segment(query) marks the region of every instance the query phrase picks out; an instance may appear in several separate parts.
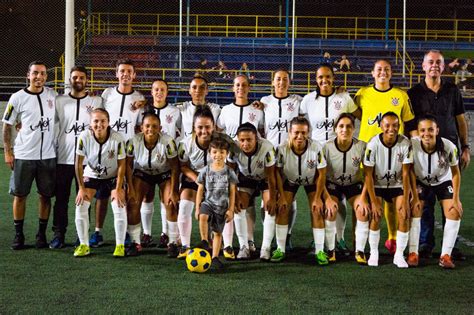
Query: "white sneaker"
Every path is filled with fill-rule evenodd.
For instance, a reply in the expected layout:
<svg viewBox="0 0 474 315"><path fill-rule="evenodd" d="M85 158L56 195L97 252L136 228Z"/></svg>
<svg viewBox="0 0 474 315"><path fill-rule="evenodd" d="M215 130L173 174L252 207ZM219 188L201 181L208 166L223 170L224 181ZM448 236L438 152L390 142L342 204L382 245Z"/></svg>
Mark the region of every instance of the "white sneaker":
<svg viewBox="0 0 474 315"><path fill-rule="evenodd" d="M260 260L267 261L269 261L271 257L271 249L269 248L261 248L260 255Z"/></svg>
<svg viewBox="0 0 474 315"><path fill-rule="evenodd" d="M394 264L399 268L408 268L408 264L404 258L403 255L396 255L398 254L394 255L393 264Z"/></svg>
<svg viewBox="0 0 474 315"><path fill-rule="evenodd" d="M379 255L378 251L376 252L370 253L370 256L367 262L368 266L374 266L374 267L378 266Z"/></svg>
<svg viewBox="0 0 474 315"><path fill-rule="evenodd" d="M237 259L249 259L250 257L250 252L248 248L245 245L241 247L237 256Z"/></svg>

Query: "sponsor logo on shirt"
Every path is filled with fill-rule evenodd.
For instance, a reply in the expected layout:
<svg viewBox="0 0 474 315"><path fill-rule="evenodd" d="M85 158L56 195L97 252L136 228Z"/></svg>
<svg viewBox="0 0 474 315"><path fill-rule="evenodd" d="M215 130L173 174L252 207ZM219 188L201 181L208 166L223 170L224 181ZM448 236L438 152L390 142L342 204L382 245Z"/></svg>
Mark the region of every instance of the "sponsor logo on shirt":
<svg viewBox="0 0 474 315"><path fill-rule="evenodd" d="M382 113L379 113L374 119L370 119L369 117L368 121L368 125L374 125L376 122L379 127L380 127L380 123L382 119Z"/></svg>
<svg viewBox="0 0 474 315"><path fill-rule="evenodd" d="M44 119L43 116L38 122L36 125L30 125L30 129L33 131L37 131L38 130L41 132L49 132L50 130L50 125L51 119L49 118Z"/></svg>
<svg viewBox="0 0 474 315"><path fill-rule="evenodd" d="M352 183L352 174L349 174L347 177L344 173L342 174L338 177L335 179L340 182L343 186L346 182L347 181L348 183Z"/></svg>
<svg viewBox="0 0 474 315"><path fill-rule="evenodd" d="M334 120L332 118L331 120L327 120L323 122L316 124L316 129L332 129L334 124Z"/></svg>
<svg viewBox="0 0 474 315"><path fill-rule="evenodd" d="M121 117L110 127L118 132L123 132L128 133L128 125L131 124L131 121L125 120L124 119L123 122Z"/></svg>
<svg viewBox="0 0 474 315"><path fill-rule="evenodd" d="M288 125L287 120L282 120L278 119L274 124L269 126L269 130L287 131L288 131L287 126Z"/></svg>
<svg viewBox="0 0 474 315"><path fill-rule="evenodd" d="M85 123L80 124L76 121L70 128L65 130L65 134L68 134L74 132L75 137L76 136L80 134L83 131L87 129L89 125Z"/></svg>

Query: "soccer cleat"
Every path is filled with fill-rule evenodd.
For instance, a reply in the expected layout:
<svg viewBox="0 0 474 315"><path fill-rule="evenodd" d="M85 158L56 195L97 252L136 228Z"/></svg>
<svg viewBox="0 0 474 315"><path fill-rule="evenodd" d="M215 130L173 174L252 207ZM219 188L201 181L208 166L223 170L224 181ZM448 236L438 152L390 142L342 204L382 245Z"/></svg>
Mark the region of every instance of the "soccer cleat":
<svg viewBox="0 0 474 315"><path fill-rule="evenodd" d="M360 251L357 251L355 254L355 259L358 264L363 265L367 265L367 261L364 252Z"/></svg>
<svg viewBox="0 0 474 315"><path fill-rule="evenodd" d="M44 234L37 234L36 237L36 248L39 249L48 248L49 246L49 245L46 239L46 235Z"/></svg>
<svg viewBox="0 0 474 315"><path fill-rule="evenodd" d="M256 246L254 242L254 241L249 240L248 242L248 246L250 253L251 257L257 250Z"/></svg>
<svg viewBox="0 0 474 315"><path fill-rule="evenodd" d="M260 260L265 261L269 261L271 258L271 252L270 248L261 248L260 255Z"/></svg>
<svg viewBox="0 0 474 315"><path fill-rule="evenodd" d="M227 260L235 260L235 254L233 248L230 246L227 247L223 249L224 258Z"/></svg>
<svg viewBox="0 0 474 315"><path fill-rule="evenodd" d="M167 252L167 256L170 258L174 258L178 257L179 251L177 245L174 243L170 243L168 246Z"/></svg>
<svg viewBox="0 0 474 315"><path fill-rule="evenodd" d="M408 264L403 256L404 255L394 255L393 262L398 268L408 268Z"/></svg>
<svg viewBox="0 0 474 315"><path fill-rule="evenodd" d="M344 239L342 239L338 242L336 242L336 251L339 256L343 256L346 257L350 256L351 252L346 243Z"/></svg>
<svg viewBox="0 0 474 315"><path fill-rule="evenodd" d="M391 255L394 255L396 251L397 243L396 245L396 240L391 239L387 239L385 243L385 246L388 251Z"/></svg>
<svg viewBox="0 0 474 315"><path fill-rule="evenodd" d="M329 262L331 263L335 263L336 261L336 254L335 250L331 250L327 252L327 257Z"/></svg>
<svg viewBox="0 0 474 315"><path fill-rule="evenodd" d="M372 266L374 267L378 266L379 255L378 251L374 253L371 252L370 255L368 262L368 266Z"/></svg>
<svg viewBox="0 0 474 315"><path fill-rule="evenodd" d="M169 238L167 234L163 233L161 233L160 240L158 247L161 248L166 248L169 242Z"/></svg>
<svg viewBox="0 0 474 315"><path fill-rule="evenodd" d="M183 260L181 259L186 259L188 253L190 249L188 248L190 247L185 246L181 246L180 250L179 248L179 254L178 252L177 259Z"/></svg>
<svg viewBox="0 0 474 315"><path fill-rule="evenodd" d="M141 239L141 243L140 241L142 247L145 248L151 247L153 244L153 237L152 239L151 235L145 234L144 233Z"/></svg>
<svg viewBox="0 0 474 315"><path fill-rule="evenodd" d="M281 251L280 247L279 249L278 247L273 253L271 258L270 261L275 263L282 262L286 257L285 252Z"/></svg>
<svg viewBox="0 0 474 315"><path fill-rule="evenodd" d="M50 241L49 248L52 249L60 249L65 247L64 238L60 236L55 236L51 242Z"/></svg>
<svg viewBox="0 0 474 315"><path fill-rule="evenodd" d="M215 272L220 272L224 270L224 265L220 260L218 257L213 257L212 260L210 269Z"/></svg>
<svg viewBox="0 0 474 315"><path fill-rule="evenodd" d="M125 256L137 256L141 254L142 248L141 244L140 244L133 242L132 242L130 246L126 248L125 254L127 255Z"/></svg>
<svg viewBox="0 0 474 315"><path fill-rule="evenodd" d="M407 262L409 267L417 267L419 263L419 258L417 253L413 252L410 252L407 258Z"/></svg>
<svg viewBox="0 0 474 315"><path fill-rule="evenodd" d="M12 250L19 250L24 248L25 239L24 234L20 233L16 233L14 239L12 242L11 247Z"/></svg>
<svg viewBox="0 0 474 315"><path fill-rule="evenodd" d="M241 247L237 256L237 259L249 259L250 257L250 251L245 245Z"/></svg>
<svg viewBox="0 0 474 315"><path fill-rule="evenodd" d="M197 247L195 248L200 248L205 250L208 251L210 250L209 242L206 240L201 240L201 242L195 246Z"/></svg>
<svg viewBox="0 0 474 315"><path fill-rule="evenodd" d="M104 243L103 237L101 233L99 231L95 231L91 236L90 240L89 241L89 246L93 248L96 248L102 246Z"/></svg>
<svg viewBox="0 0 474 315"><path fill-rule="evenodd" d="M319 251L315 256L316 260L319 266L320 265L328 265L329 263L328 257L326 253L323 251Z"/></svg>
<svg viewBox="0 0 474 315"><path fill-rule="evenodd" d="M286 242L285 247L285 251L288 252L292 251L293 249L293 247L291 239L291 234L287 234Z"/></svg>
<svg viewBox="0 0 474 315"><path fill-rule="evenodd" d="M88 245L84 244L80 244L75 250L74 253L74 257L82 257L90 255L90 248Z"/></svg>
<svg viewBox="0 0 474 315"><path fill-rule="evenodd" d="M452 260L452 257L447 254L446 254L441 257L440 256L439 262L439 266L440 266L445 269L454 269L455 267L455 265Z"/></svg>
<svg viewBox="0 0 474 315"><path fill-rule="evenodd" d="M125 257L125 248L124 244L118 244L120 245L116 245L113 255L113 256L118 258Z"/></svg>

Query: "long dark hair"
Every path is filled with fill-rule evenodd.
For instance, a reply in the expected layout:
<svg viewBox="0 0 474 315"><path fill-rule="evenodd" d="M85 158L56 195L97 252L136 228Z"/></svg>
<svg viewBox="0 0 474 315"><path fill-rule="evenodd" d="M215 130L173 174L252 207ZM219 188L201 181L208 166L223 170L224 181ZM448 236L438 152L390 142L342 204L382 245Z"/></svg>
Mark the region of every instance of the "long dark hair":
<svg viewBox="0 0 474 315"><path fill-rule="evenodd" d="M196 108L195 112L193 116L193 122L192 131L194 135L194 130L195 122L197 119L198 118L209 118L212 122L215 127L215 123L213 114L209 106L207 105L198 105L200 106L196 106Z"/></svg>
<svg viewBox="0 0 474 315"><path fill-rule="evenodd" d="M335 75L333 67L328 63L321 63L317 68L315 74L316 72L316 81L317 79L317 73L321 68L325 68L329 69L333 77L333 79ZM320 89L318 84L316 83L317 98L320 94ZM333 90L335 89L334 85L333 87L332 85Z"/></svg>
<svg viewBox="0 0 474 315"><path fill-rule="evenodd" d="M435 149L438 154L439 158L440 158L445 155L444 144L439 133L436 137ZM438 128L438 124L437 119L434 115L430 114L426 114L418 118L417 123L417 128L420 123L421 122L427 120L433 122Z"/></svg>

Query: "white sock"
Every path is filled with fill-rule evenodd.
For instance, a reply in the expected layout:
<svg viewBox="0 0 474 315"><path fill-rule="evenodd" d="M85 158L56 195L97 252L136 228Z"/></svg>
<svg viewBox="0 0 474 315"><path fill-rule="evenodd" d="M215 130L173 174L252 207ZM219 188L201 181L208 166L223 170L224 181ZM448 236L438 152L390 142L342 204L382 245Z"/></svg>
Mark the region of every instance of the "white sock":
<svg viewBox="0 0 474 315"><path fill-rule="evenodd" d="M178 234L178 227L177 222L175 222L167 221L168 230L169 242L171 243L175 243L177 242Z"/></svg>
<svg viewBox="0 0 474 315"><path fill-rule="evenodd" d="M273 238L275 234L275 223L276 217L274 216L269 215L266 211L263 227L263 233L262 248L269 249L271 248L271 244L273 240Z"/></svg>
<svg viewBox="0 0 474 315"><path fill-rule="evenodd" d="M315 252L316 254L324 250L325 228L313 228L313 234L315 246Z"/></svg>
<svg viewBox="0 0 474 315"><path fill-rule="evenodd" d="M296 199L293 201L291 205L291 214L290 223L288 231L288 234L291 234L292 232L293 227L295 226L297 213L297 203Z"/></svg>
<svg viewBox="0 0 474 315"><path fill-rule="evenodd" d="M357 220L355 231L355 235L356 251L359 251L364 252L368 237L369 233L369 222L364 222Z"/></svg>
<svg viewBox="0 0 474 315"><path fill-rule="evenodd" d="M101 228L95 227L95 232L103 233L102 232L103 228Z"/></svg>
<svg viewBox="0 0 474 315"><path fill-rule="evenodd" d="M412 218L411 223L411 225L409 233L409 253L414 253L418 254L419 244L420 235L421 223L421 218L417 217L419 218Z"/></svg>
<svg viewBox="0 0 474 315"><path fill-rule="evenodd" d="M344 239L344 235L346 223L346 204L344 201L340 201L338 207L339 205L339 209L336 215L336 239L338 243L341 239Z"/></svg>
<svg viewBox="0 0 474 315"><path fill-rule="evenodd" d="M225 223L224 228L222 234L223 238L224 248L231 247L233 247L233 243L234 225L234 220Z"/></svg>
<svg viewBox="0 0 474 315"><path fill-rule="evenodd" d="M373 231L374 230L369 230L369 234L368 238L369 242L371 256L372 254L376 254L378 255L379 250L378 250L380 239L380 228L379 230Z"/></svg>
<svg viewBox="0 0 474 315"><path fill-rule="evenodd" d="M397 246L395 255L400 256L400 255L403 256L405 250L408 242L409 232L405 232L397 231Z"/></svg>
<svg viewBox="0 0 474 315"><path fill-rule="evenodd" d="M253 241L254 241L255 222L256 220L256 212L255 206L249 206L247 209L246 213L246 217L248 236L248 240Z"/></svg>
<svg viewBox="0 0 474 315"><path fill-rule="evenodd" d="M141 225L142 224L136 224L138 225L128 225L128 229L127 229L130 236L132 242L138 244L140 244Z"/></svg>
<svg viewBox="0 0 474 315"><path fill-rule="evenodd" d="M239 243L241 249L243 246L248 247L248 233L247 229L246 210L241 210L240 213L235 213L234 216L235 230Z"/></svg>
<svg viewBox="0 0 474 315"><path fill-rule="evenodd" d="M191 201L183 199L184 200L180 200L179 206L178 221L177 219L178 228L181 239L182 245L185 246L190 247L191 240L192 224L192 213L195 203Z"/></svg>
<svg viewBox="0 0 474 315"><path fill-rule="evenodd" d="M75 222L77 234L79 238L81 244L89 246L89 214L88 209L91 203L87 201L83 201L83 204L79 206L76 205L75 216Z"/></svg>
<svg viewBox="0 0 474 315"><path fill-rule="evenodd" d="M325 241L327 249L330 251L334 250L335 246L336 230L336 225L337 225L336 221L333 221L325 220Z"/></svg>
<svg viewBox="0 0 474 315"><path fill-rule="evenodd" d="M286 239L287 237L289 225L282 225L276 224L276 238L277 248L281 250L283 252L285 252Z"/></svg>
<svg viewBox="0 0 474 315"><path fill-rule="evenodd" d="M140 211L141 213L141 220L143 228L143 232L144 234L151 235L152 221L154 210L154 206L153 202L149 203L142 202Z"/></svg>
<svg viewBox="0 0 474 315"><path fill-rule="evenodd" d="M124 207L119 207L119 206L116 200L115 199L112 203L112 208L114 216L114 224L116 241L116 245L123 245L125 240L126 233L127 227L127 217L126 208Z"/></svg>
<svg viewBox="0 0 474 315"><path fill-rule="evenodd" d="M444 228L442 246L441 256L448 254L450 257L454 246L459 230L460 226L460 220L454 220L446 219L446 222Z"/></svg>
<svg viewBox="0 0 474 315"><path fill-rule="evenodd" d="M168 235L168 230L166 208L163 202L161 202L160 205L161 220L162 224L162 233Z"/></svg>

